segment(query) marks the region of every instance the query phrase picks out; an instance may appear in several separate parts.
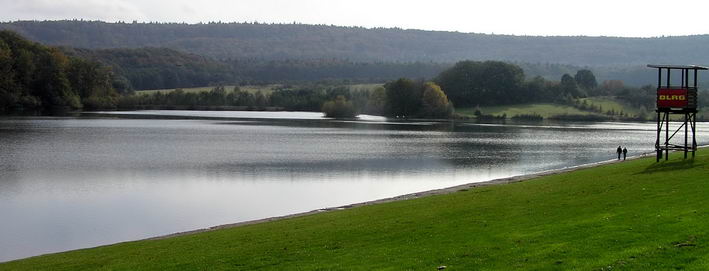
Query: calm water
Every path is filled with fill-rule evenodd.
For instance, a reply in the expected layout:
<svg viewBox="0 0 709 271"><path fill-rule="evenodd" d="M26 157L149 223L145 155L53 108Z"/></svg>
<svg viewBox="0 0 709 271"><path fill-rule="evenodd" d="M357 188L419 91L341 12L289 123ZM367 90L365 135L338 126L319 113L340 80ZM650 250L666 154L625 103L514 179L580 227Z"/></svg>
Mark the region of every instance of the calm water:
<svg viewBox="0 0 709 271"><path fill-rule="evenodd" d="M41 254L138 239L223 224L307 211L394 196L402 194L613 159L616 146L621 144L628 147L630 154L650 152L654 144L654 124L620 123L529 125L485 125L468 123L388 122L382 118L369 116L357 121L339 121L323 119L320 113L262 112L141 111L137 112L109 112L105 114L58 118L42 117L0 118L0 262ZM700 124L700 145L709 142L705 132L709 125Z"/></svg>

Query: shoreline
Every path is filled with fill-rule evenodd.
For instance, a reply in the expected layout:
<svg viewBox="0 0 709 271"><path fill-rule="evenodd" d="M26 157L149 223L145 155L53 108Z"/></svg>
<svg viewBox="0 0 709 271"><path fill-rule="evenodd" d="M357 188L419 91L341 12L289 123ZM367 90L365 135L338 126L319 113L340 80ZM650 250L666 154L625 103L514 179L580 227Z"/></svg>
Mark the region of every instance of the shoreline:
<svg viewBox="0 0 709 271"><path fill-rule="evenodd" d="M521 269L545 269L550 266L565 269L598 269L602 267L640 268L647 266L688 267L703 263L695 257L703 251L699 236L709 225L701 208L709 202L705 196L709 191L704 178L709 156L703 147L694 159L682 159L682 152L674 153L668 162L655 163L652 156L633 157L627 162L611 162L617 158L589 161L583 166L602 165L575 171L582 166L565 169L573 172L550 175L511 185L491 186L460 192L297 218L161 240L123 243L26 259L0 265L12 269L35 270L49 267L62 270L91 269L95 267L137 269L162 269L166 268L195 269L206 266L222 269L256 269L260 268L285 269L322 269L352 266L363 269L392 268L432 269L437 267L509 269L511 265ZM686 200L677 200L677 195L685 196ZM589 260L588 253L599 256Z"/></svg>
<svg viewBox="0 0 709 271"><path fill-rule="evenodd" d="M529 180L541 177L591 168L622 162L626 160L612 159L603 161L575 166L549 170L533 173L502 178L479 182L463 184L444 188L422 191L386 198L356 203L334 207L329 207L303 212L280 216L276 216L260 219L225 224L204 228L174 233L126 242L144 241L151 240L158 240L224 229L242 226L258 224L311 215L326 212L330 212L358 207L412 199L438 195L449 194L474 188L515 183ZM649 153L643 153L638 155L627 157L627 161L650 157ZM698 148L702 148L706 146L698 146Z"/></svg>
<svg viewBox="0 0 709 271"><path fill-rule="evenodd" d="M252 225L306 216L326 212L330 212L358 207L413 199L437 195L441 195L464 191L474 188L508 184L531 180L540 177L570 172L623 162L624 160L611 159L607 160L575 166L549 170L539 172L508 177L473 183L469 183L448 187L417 192L386 198L356 203L334 207L329 207L303 212L280 216L276 216L253 220L224 224L203 228L145 238L118 242L90 247L80 248L57 252L53 252L6 261L0 263L4 263L48 255L86 249L90 249L134 242L166 239L170 238L195 234L243 226ZM645 158L654 157L654 153L642 153L637 155L626 157L627 161ZM698 149L709 148L709 145L697 146ZM671 151L678 154L681 151Z"/></svg>

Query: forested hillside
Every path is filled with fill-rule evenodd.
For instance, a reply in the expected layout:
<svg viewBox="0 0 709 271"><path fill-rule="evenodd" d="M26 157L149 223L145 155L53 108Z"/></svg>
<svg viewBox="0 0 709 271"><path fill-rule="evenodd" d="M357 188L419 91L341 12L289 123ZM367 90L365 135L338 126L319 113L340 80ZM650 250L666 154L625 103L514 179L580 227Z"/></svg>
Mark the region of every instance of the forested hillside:
<svg viewBox="0 0 709 271"><path fill-rule="evenodd" d="M640 88L626 87L622 81L612 80L599 81L591 70L580 69L574 72L566 72L575 66L554 64L519 64L497 61L461 61L452 65L429 62L370 63L331 59L309 60L217 60L166 48L109 49L80 49L52 47L29 41L12 31L0 31L0 113L22 112L44 112L56 109L83 109L198 108L263 110L267 108L277 108L289 110L325 111L329 116L351 117L361 112L401 117L443 118L453 116L453 105L469 108L484 106L538 102L564 104L619 118L633 118L644 119L645 114L629 115L625 112L603 111L601 107L580 102L583 97L611 97L644 110L651 107L655 97L654 88L647 86ZM277 82L300 81L299 85L283 85L269 92L242 90L237 85L226 90L221 84L232 82L248 83L259 82ZM353 80L388 82L382 87L359 89L348 88ZM146 95L132 93L132 87L178 88L166 93L157 92ZM207 92L186 92L179 87L197 85L220 85ZM478 118L506 118L506 116L488 116L476 109L473 114ZM549 79L549 74L564 72L562 76ZM516 117L539 118L536 115Z"/></svg>
<svg viewBox="0 0 709 271"><path fill-rule="evenodd" d="M0 24L0 28L11 29L31 39L45 44L83 48L120 48L165 47L220 59L249 59L272 60L297 59L344 59L361 62L427 61L450 63L465 59L478 60L496 60L513 62L570 64L580 66L636 66L651 63L671 63L702 64L709 63L709 56L700 50L709 42L709 35L649 38L587 37L549 37L496 35L380 28L341 27L320 25L285 24L233 23L182 24L174 23L110 23L91 21L21 21Z"/></svg>
<svg viewBox="0 0 709 271"><path fill-rule="evenodd" d="M452 65L445 63L423 62L358 62L334 59L293 60L260 60L252 59L219 61L208 57L204 57L167 48L101 49L80 49L62 46L62 51L69 55L96 61L111 67L120 83L115 86L120 90L134 90L180 88L223 85L244 84L295 83L322 81L381 82L403 77L418 78L431 78ZM546 67L539 70L547 71Z"/></svg>
<svg viewBox="0 0 709 271"><path fill-rule="evenodd" d="M130 89L156 89L205 86L234 82L234 74L230 65L205 57L181 52L167 48L106 49L93 50L89 49L79 49L64 47L61 49L68 55L93 60L112 67L113 71L127 84L121 88Z"/></svg>
<svg viewBox="0 0 709 271"><path fill-rule="evenodd" d="M68 47L61 47L65 54L96 61L111 67L116 76L114 85L119 91L153 89L184 88L206 86L245 84L297 83L327 81L361 83L380 83L400 78L431 79L447 68L451 67L454 63L424 62L361 62L339 59L317 59L301 60L295 59L273 60L243 59L219 60L166 48L100 49L80 49ZM649 69L641 67L626 69L607 69L599 68L593 69L599 80L620 80L629 85L640 86L653 83L656 75ZM563 74L576 72L584 67L560 64L538 63L511 63L520 66L528 78L540 76L550 80L559 80Z"/></svg>
<svg viewBox="0 0 709 271"><path fill-rule="evenodd" d="M109 68L98 63L74 57L68 57L57 48L49 47L29 41L10 31L0 31L0 113L18 111L45 111L86 108L91 109L115 107L119 96L113 87L113 76Z"/></svg>

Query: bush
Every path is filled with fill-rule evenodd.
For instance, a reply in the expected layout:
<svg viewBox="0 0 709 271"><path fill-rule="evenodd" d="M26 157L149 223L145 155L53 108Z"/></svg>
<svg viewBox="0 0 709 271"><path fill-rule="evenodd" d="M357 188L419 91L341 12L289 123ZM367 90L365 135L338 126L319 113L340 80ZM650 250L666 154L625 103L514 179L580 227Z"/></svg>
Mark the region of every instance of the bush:
<svg viewBox="0 0 709 271"><path fill-rule="evenodd" d="M117 99L111 96L103 97L92 96L87 98L82 101L83 103L84 109L92 110L107 109L115 109L117 106Z"/></svg>
<svg viewBox="0 0 709 271"><path fill-rule="evenodd" d="M570 114L564 114L560 115L554 115L549 117L548 119L552 120L567 121L607 121L611 119L610 117L599 115L590 115Z"/></svg>
<svg viewBox="0 0 709 271"><path fill-rule="evenodd" d="M535 113L531 113L533 114L519 114L515 115L510 119L517 120L538 121L542 121L543 120L543 116L540 115Z"/></svg>
<svg viewBox="0 0 709 271"><path fill-rule="evenodd" d="M322 107L322 111L326 117L335 118L354 118L357 114L353 104L349 101L343 96L339 95L333 100L325 102Z"/></svg>

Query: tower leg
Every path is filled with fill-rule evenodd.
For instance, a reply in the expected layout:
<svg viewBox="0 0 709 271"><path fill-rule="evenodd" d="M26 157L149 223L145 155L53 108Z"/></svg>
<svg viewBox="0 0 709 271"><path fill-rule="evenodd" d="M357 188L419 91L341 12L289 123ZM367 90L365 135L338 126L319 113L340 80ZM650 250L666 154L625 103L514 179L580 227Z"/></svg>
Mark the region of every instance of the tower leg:
<svg viewBox="0 0 709 271"><path fill-rule="evenodd" d="M691 116L692 133L692 158L696 157L695 156L695 153L697 149L696 134L696 112L693 112Z"/></svg>
<svg viewBox="0 0 709 271"><path fill-rule="evenodd" d="M661 114L658 110L657 115L657 134L655 147L656 153L656 162L659 162L662 156L662 151L660 147L660 136L662 128L662 122L660 116L662 115Z"/></svg>
<svg viewBox="0 0 709 271"><path fill-rule="evenodd" d="M684 159L687 159L688 147L688 124L690 116L690 113L685 113L684 116L684 126L685 130L684 145Z"/></svg>
<svg viewBox="0 0 709 271"><path fill-rule="evenodd" d="M669 150L669 112L665 112L664 114L665 124L665 158L666 162L668 160Z"/></svg>

